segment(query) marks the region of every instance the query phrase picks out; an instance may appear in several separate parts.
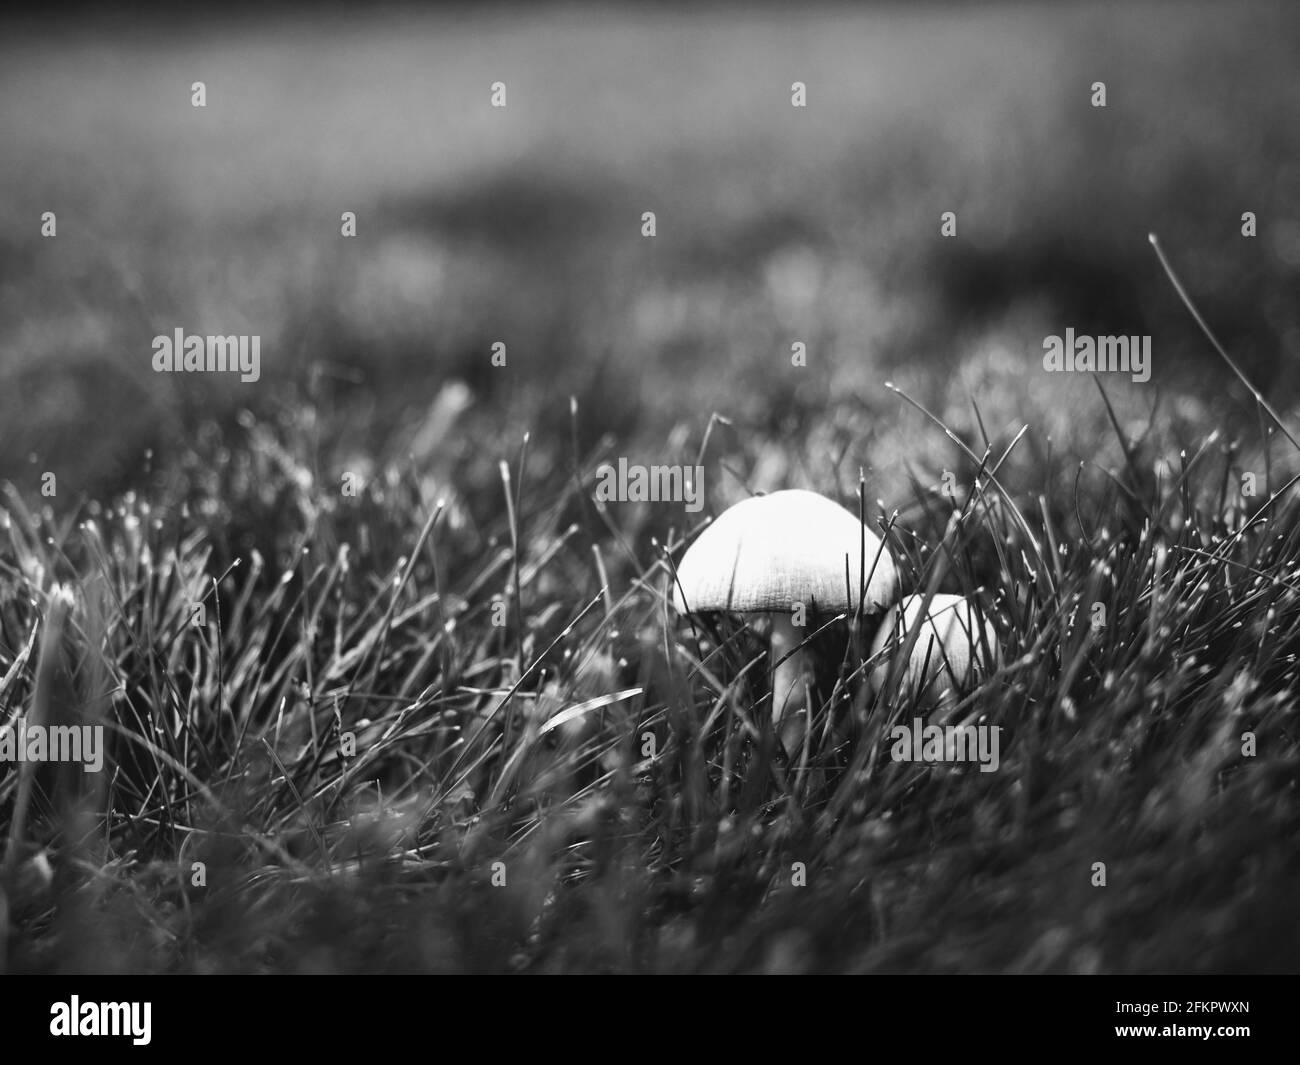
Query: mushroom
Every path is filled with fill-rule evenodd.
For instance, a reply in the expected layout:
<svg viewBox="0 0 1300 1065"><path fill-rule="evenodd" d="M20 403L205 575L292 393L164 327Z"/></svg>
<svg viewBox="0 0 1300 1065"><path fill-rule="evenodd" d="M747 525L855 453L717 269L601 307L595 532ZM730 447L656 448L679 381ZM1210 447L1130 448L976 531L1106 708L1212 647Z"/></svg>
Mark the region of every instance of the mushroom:
<svg viewBox="0 0 1300 1065"><path fill-rule="evenodd" d="M679 563L673 605L680 613L712 611L765 614L771 619L773 722L802 710L805 657L801 645L805 635L793 622L792 613L801 606L810 611L855 610L862 592L864 613L877 613L895 599L897 588L896 566L884 544L854 514L814 491L785 490L746 499L725 510L692 544Z"/></svg>
<svg viewBox="0 0 1300 1065"><path fill-rule="evenodd" d="M968 690L979 676L996 668L1000 658L995 630L973 602L958 595L938 593L932 597L928 612L928 623L918 635L905 666L900 690L910 692L918 699L938 705L948 704L961 691ZM879 692L886 680L889 663L883 652L892 640L895 651L903 646L910 630L920 618L925 596L917 594L906 597L888 611L873 641L871 652L874 662L870 678L873 688Z"/></svg>

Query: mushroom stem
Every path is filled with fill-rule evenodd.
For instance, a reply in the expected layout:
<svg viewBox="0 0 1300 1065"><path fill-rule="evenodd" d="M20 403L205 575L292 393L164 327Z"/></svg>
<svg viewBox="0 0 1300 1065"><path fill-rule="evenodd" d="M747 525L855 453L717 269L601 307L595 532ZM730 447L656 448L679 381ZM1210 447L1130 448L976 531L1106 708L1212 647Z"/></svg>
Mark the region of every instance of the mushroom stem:
<svg viewBox="0 0 1300 1065"><path fill-rule="evenodd" d="M773 666L772 690L773 696L773 722L779 725L784 717L796 715L803 709L804 689L805 655L800 646L804 638L800 629L793 625L790 612L771 612L771 651Z"/></svg>

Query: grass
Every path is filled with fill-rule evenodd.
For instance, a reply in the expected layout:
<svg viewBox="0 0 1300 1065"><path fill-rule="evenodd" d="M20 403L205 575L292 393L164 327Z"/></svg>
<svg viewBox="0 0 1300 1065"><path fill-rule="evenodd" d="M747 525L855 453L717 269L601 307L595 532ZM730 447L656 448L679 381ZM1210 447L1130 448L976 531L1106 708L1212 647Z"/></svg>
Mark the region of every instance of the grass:
<svg viewBox="0 0 1300 1065"><path fill-rule="evenodd" d="M0 955L8 972L1294 971L1298 955L1296 653L1300 623L1300 462L1264 410L1293 427L1297 224L1286 178L1300 162L1294 101L1274 91L1295 60L1294 15L1262 3L1247 20L1227 6L1138 4L1113 9L1001 7L768 14L738 24L731 11L496 16L401 12L376 23L272 20L201 35L4 35L0 114L13 146L0 165L0 720L103 723L111 749L103 775L0 766ZM770 726L766 631L737 617L678 618L667 601L672 566L706 514L776 487L811 487L863 514L894 551L905 593L958 592L979 598L998 633L1002 662L953 712L1004 729L998 772L893 763L886 736L914 714L905 692L870 690L872 620L816 618L817 707L804 750L784 752ZM262 334L265 378L254 388L148 374L149 338L177 327ZM1043 335L1085 330L1155 335L1152 383L1038 373ZM597 465L616 459L705 466L706 511L593 500ZM1217 361L1144 238L1153 228L1234 366ZM512 97L506 115L488 115L479 90L505 67ZM786 86L807 69L815 108L792 117ZM212 107L197 118L183 92L201 71ZM57 207L59 238L37 239L29 219ZM1079 88L1102 76L1112 91L1103 115ZM337 238L338 210L358 211L359 238ZM941 211L959 213L959 239L937 237ZM654 244L637 234L644 209L660 215ZM1238 236L1246 208L1259 211L1260 238ZM789 366L791 340L808 342L808 368ZM497 339L509 342L509 370L489 368ZM754 78L778 70L772 102Z"/></svg>
<svg viewBox="0 0 1300 1065"><path fill-rule="evenodd" d="M822 650L822 695L803 758L791 760L773 742L763 634L733 618L686 625L667 607L668 558L680 550L682 529L645 551L590 500L596 456L540 455L536 440L499 483L512 502L471 536L401 463L383 467L353 499L291 465L303 445L284 428L249 423L248 463L186 501L127 497L62 520L8 492L1 564L4 661L4 717L104 723L111 737L111 769L101 778L33 773L27 820L12 827L23 859L7 879L8 965L13 970L437 970L598 971L1274 969L1293 965L1297 944L1288 901L1298 882L1294 692L1300 635L1300 509L1278 482L1256 500L1242 499L1232 451L1216 440L1151 482L1137 459L1090 501L1018 497L997 486L1024 442L971 440L971 487L957 500L925 491L886 522L907 591L938 587L983 595L1000 636L1004 665L959 704L958 716L1004 727L1001 768L994 774L894 763L882 736L914 712L905 696L872 698L861 680L870 630L839 621L839 650ZM271 555L230 556L204 527L206 513L268 504L289 517ZM28 778L11 770L0 784L7 811ZM1094 862L1106 863L1106 887L1093 886Z"/></svg>

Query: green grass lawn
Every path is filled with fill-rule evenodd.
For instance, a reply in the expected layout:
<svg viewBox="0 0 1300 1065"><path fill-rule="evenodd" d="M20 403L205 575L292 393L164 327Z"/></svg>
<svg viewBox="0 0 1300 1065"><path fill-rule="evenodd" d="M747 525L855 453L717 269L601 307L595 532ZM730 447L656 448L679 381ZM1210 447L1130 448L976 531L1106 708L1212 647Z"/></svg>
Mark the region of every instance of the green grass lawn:
<svg viewBox="0 0 1300 1065"><path fill-rule="evenodd" d="M10 28L0 51L0 722L103 723L110 751L103 774L0 766L0 958L10 971L1278 971L1297 966L1300 561L1297 451L1216 354L1183 305L1146 239L1155 231L1199 310L1293 434L1300 337L1300 98L1292 90L1300 23L1285 5L1147 4L734 10L439 9L306 20L291 15L167 30ZM897 558L904 592L962 591L986 604L1003 659L958 710L1004 731L997 772L894 763L885 736L915 708L863 684L873 623L831 622L813 643L820 696L806 749L791 758L772 734L763 624L713 615L690 625L669 607L671 568L703 520L753 492L808 487L864 513ZM262 336L260 382L151 371L151 338L176 330ZM1065 331L1153 336L1152 380L1044 373L1041 341ZM595 502L597 466L630 462L704 465L707 506ZM791 82L807 83L809 107L790 107ZM341 212L357 212L358 237L340 237Z"/></svg>

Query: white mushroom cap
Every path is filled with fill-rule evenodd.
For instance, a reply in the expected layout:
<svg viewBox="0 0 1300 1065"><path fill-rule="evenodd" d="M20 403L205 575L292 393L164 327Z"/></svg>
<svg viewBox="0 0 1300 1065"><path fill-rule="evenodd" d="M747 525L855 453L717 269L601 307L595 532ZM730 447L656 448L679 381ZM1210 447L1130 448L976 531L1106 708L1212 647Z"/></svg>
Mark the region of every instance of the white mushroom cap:
<svg viewBox="0 0 1300 1065"><path fill-rule="evenodd" d="M996 668L1001 658L996 633L990 622L982 617L974 603L958 595L936 594L930 601L927 624L918 635L904 673L901 690L923 695L928 700L942 700L969 686L979 674L985 674ZM891 643L895 652L903 646L911 629L920 619L924 596L919 594L907 597L889 610L882 621L871 648L872 658L879 656L871 671L871 685L878 690L885 682L889 665L888 657L879 654ZM991 662L985 659L983 640L986 640Z"/></svg>
<svg viewBox="0 0 1300 1065"><path fill-rule="evenodd" d="M853 513L814 491L785 490L745 499L724 511L692 544L680 562L673 596L675 610L685 611L786 612L799 603L823 611L856 609L865 558L865 572L869 577L863 610L872 614L894 601L897 590L897 571L887 548Z"/></svg>

